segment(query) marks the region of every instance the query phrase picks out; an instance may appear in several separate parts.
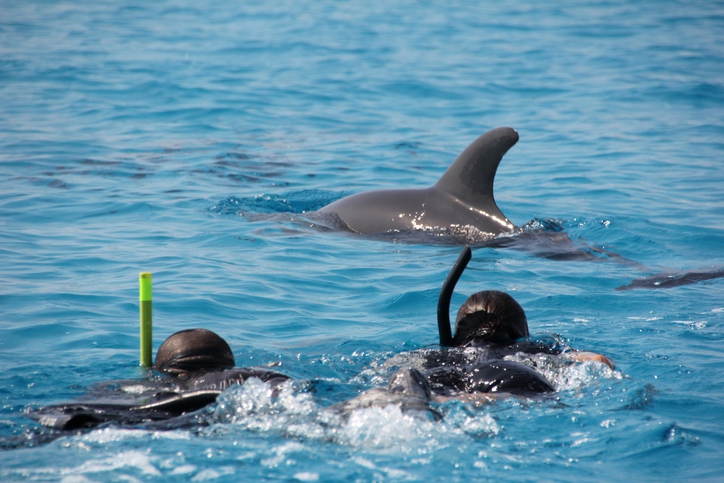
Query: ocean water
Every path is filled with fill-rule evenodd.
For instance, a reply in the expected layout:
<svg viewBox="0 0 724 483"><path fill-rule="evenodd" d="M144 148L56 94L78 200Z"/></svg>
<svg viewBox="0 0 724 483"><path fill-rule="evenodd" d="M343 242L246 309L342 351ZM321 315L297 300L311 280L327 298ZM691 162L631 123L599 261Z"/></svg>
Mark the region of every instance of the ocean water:
<svg viewBox="0 0 724 483"><path fill-rule="evenodd" d="M724 261L724 4L713 1L577 1L551 5L528 1L438 4L430 2L268 2L253 4L222 2L0 2L0 442L1 481L573 481L720 481L724 480L724 284L720 278L672 288L615 290L644 276L722 270ZM532 334L560 334L570 346L604 353L617 363L614 371L592 363L545 368L559 392L549 401L511 399L480 407L457 403L443 405L440 423L390 407L357 411L344 420L328 407L387 381L382 363L392 356L437 343L435 309L440 287L461 247L413 237L362 237L310 222L306 214L344 196L370 189L431 186L458 154L480 134L499 125L515 127L521 139L503 159L494 184L498 205L514 224L559 227L576 243L621 255L596 261L564 261L545 258L535 239L515 247L477 247L453 298L454 307L478 289L509 291L526 310ZM208 327L230 341L239 365L273 364L299 381L274 398L256 381L228 391L208 411L211 425L189 430L106 429L57 435L27 418L27 411L80 397L94 382L145 377L138 365L138 272L154 272L154 351L169 334L190 327Z"/></svg>

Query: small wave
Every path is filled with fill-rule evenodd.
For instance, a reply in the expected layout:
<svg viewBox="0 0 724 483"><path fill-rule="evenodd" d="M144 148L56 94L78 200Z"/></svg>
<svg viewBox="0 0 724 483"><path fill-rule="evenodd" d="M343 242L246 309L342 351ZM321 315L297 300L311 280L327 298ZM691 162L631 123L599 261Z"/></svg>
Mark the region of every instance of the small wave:
<svg viewBox="0 0 724 483"><path fill-rule="evenodd" d="M269 385L255 379L250 379L242 386L235 387L221 395L213 412L215 422L225 424L230 429L266 433L275 433L288 437L306 440L335 442L340 444L370 447L389 447L412 440L428 432L430 422L401 411L399 407L392 405L385 407L365 408L353 411L345 416L318 405L311 394L301 391L298 383L286 383L277 395ZM215 431L223 430L217 425Z"/></svg>

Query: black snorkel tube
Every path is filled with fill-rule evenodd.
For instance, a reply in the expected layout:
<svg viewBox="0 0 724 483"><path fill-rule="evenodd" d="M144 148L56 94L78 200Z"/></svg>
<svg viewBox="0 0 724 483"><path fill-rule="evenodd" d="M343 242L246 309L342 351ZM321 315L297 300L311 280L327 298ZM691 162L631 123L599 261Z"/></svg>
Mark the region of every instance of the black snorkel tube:
<svg viewBox="0 0 724 483"><path fill-rule="evenodd" d="M437 315L438 327L441 346L453 346L453 338L449 314L451 298L455 287L460 277L471 259L471 248L466 244L443 284L438 300Z"/></svg>

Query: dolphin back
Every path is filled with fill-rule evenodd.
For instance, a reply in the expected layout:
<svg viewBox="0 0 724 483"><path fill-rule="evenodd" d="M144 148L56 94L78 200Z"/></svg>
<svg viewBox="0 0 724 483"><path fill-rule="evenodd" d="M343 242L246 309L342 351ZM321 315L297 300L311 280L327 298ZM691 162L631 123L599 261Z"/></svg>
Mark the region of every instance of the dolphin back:
<svg viewBox="0 0 724 483"><path fill-rule="evenodd" d="M493 183L498 166L504 155L519 139L515 129L504 127L492 130L482 135L463 151L433 187L420 189L392 189L360 193L338 200L320 209L319 213L335 214L351 231L366 234L433 228L451 229L459 227L473 227L482 232L495 235L513 230L514 226L498 208L493 197Z"/></svg>
<svg viewBox="0 0 724 483"><path fill-rule="evenodd" d="M500 219L512 226L496 205L493 194L494 179L500 162L509 149L517 143L520 135L513 129L506 126L489 131L478 138L464 150L436 183L434 189L443 191L459 200L470 207L485 212L488 216Z"/></svg>

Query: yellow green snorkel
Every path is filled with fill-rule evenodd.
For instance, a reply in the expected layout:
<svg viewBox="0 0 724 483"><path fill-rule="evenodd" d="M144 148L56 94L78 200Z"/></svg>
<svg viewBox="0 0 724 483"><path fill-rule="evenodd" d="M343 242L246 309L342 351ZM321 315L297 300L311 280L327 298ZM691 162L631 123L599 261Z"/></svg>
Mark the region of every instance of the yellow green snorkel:
<svg viewBox="0 0 724 483"><path fill-rule="evenodd" d="M150 367L152 364L152 274L149 272L143 272L139 274L140 302L140 365L144 367Z"/></svg>

